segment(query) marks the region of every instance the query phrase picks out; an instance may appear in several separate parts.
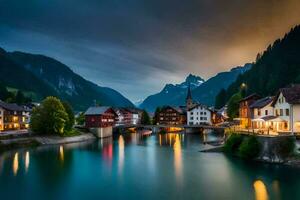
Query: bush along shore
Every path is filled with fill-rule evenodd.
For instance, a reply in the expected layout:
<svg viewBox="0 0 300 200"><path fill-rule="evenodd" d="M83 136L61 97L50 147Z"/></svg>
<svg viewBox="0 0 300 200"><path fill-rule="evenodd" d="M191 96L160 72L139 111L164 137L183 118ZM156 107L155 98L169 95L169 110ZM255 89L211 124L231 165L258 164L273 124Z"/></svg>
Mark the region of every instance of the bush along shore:
<svg viewBox="0 0 300 200"><path fill-rule="evenodd" d="M296 146L296 138L293 136L269 137L235 134L237 133L232 133L227 139L223 148L223 152L229 155L235 156L247 160L252 160L265 162L272 163L281 163L293 165L295 164L300 166L300 157L297 151Z"/></svg>

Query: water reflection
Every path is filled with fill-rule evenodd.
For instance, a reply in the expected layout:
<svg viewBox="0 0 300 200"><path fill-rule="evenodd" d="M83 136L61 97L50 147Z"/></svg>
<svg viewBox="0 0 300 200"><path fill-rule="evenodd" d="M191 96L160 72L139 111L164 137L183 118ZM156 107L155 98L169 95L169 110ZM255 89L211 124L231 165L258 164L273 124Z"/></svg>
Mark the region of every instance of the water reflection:
<svg viewBox="0 0 300 200"><path fill-rule="evenodd" d="M182 182L182 152L180 139L180 135L178 134L176 134L175 139L174 146L173 144L174 154L174 165L176 178L179 184L180 183Z"/></svg>
<svg viewBox="0 0 300 200"><path fill-rule="evenodd" d="M13 172L14 176L16 176L18 172L19 166L19 158L18 160L19 156L18 152L16 152L14 156L13 163Z"/></svg>
<svg viewBox="0 0 300 200"><path fill-rule="evenodd" d="M280 199L280 185L278 180L274 180L272 184L272 188L275 195L273 195L277 198L275 199Z"/></svg>
<svg viewBox="0 0 300 200"><path fill-rule="evenodd" d="M25 154L25 172L27 173L29 168L30 160L30 155L28 150Z"/></svg>
<svg viewBox="0 0 300 200"><path fill-rule="evenodd" d="M59 147L59 157L60 161L62 161L63 163L64 159L64 149L62 145Z"/></svg>
<svg viewBox="0 0 300 200"><path fill-rule="evenodd" d="M108 162L107 163L109 166L110 169L112 165L113 153L113 141L112 137L107 137L109 138L105 138L101 139L102 157L103 155L104 160Z"/></svg>
<svg viewBox="0 0 300 200"><path fill-rule="evenodd" d="M253 185L255 193L256 200L267 200L269 199L267 189L264 183L260 180L256 180Z"/></svg>
<svg viewBox="0 0 300 200"><path fill-rule="evenodd" d="M119 170L119 174L121 174L123 170L124 160L124 152L125 144L124 139L122 135L120 135L118 140L119 150L119 160L118 164Z"/></svg>

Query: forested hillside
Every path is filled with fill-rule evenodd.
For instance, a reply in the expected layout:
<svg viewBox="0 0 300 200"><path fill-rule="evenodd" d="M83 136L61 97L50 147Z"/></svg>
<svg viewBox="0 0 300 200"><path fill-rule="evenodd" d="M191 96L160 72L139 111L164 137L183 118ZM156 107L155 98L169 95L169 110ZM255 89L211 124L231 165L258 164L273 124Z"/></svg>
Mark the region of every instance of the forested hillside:
<svg viewBox="0 0 300 200"><path fill-rule="evenodd" d="M236 81L230 85L224 93L224 91L216 97L216 102L222 102L219 98L225 98L224 104L233 94L239 91L240 87L243 85L245 88L246 96L252 93L256 93L262 96L274 95L279 88L284 87L290 84L295 83L300 83L300 26L296 26L295 28L291 29L291 31L282 38L277 40L271 45L262 53L257 55L256 61L250 70L243 74L239 75ZM220 108L220 105L216 106Z"/></svg>

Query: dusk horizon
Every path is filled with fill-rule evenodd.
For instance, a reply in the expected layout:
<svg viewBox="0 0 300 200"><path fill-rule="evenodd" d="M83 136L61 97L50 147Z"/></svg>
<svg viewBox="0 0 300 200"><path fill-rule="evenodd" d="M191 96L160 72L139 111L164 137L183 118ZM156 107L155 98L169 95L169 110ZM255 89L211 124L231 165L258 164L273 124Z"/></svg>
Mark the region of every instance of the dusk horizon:
<svg viewBox="0 0 300 200"><path fill-rule="evenodd" d="M0 11L0 21L2 25L0 29L0 46L9 51L22 51L37 54L42 54L57 59L85 78L101 86L108 86L122 93L133 102L143 99L150 95L158 92L168 83L181 83L189 73L200 76L206 80L220 72L229 70L234 67L254 62L257 54L263 51L278 38L282 38L289 30L300 22L299 5L296 0L291 0L283 2L276 1L226 2L189 1L185 3L152 1L147 3L142 1L130 1L126 3L115 1L104 1L100 2L92 1L78 1L71 3L67 1L47 2L21 2L14 0L12 1L3 1ZM15 15L11 15L13 11Z"/></svg>

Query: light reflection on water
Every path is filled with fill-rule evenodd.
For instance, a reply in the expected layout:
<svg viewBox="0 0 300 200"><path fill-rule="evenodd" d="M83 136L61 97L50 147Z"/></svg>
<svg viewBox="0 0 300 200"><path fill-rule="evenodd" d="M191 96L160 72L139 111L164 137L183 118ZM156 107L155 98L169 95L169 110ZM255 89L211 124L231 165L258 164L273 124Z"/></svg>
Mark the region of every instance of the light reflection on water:
<svg viewBox="0 0 300 200"><path fill-rule="evenodd" d="M11 194L14 190L13 186L17 185L33 192L35 187L39 187L39 193L47 194L53 186L66 187L72 192L71 196L65 196L57 190L51 190L56 195L60 195L65 199L72 197L76 199L78 192L75 188L80 188L88 195L92 194L98 198L104 195L103 199L111 199L118 191L125 198L131 199L137 196L152 199L162 198L161 194L168 193L163 199L190 199L194 197L198 199L231 199L254 199L258 200L281 199L291 198L290 194L295 195L295 199L300 196L297 189L300 185L300 181L294 180L293 176L289 176L285 168L267 167L258 164L244 163L234 159L230 159L218 153L199 153L202 144L206 141L211 141L217 138L209 134L203 135L193 135L178 133L143 135L138 133L118 135L114 138L108 138L87 144L70 144L48 147L44 150L26 149L2 153L0 155L0 165L2 164L2 173L0 170L0 193ZM54 184L48 184L54 180ZM136 196L131 193L139 193ZM28 186L24 184L31 182Z"/></svg>
<svg viewBox="0 0 300 200"><path fill-rule="evenodd" d="M64 147L61 145L59 148L59 158L62 163L64 160Z"/></svg>
<svg viewBox="0 0 300 200"><path fill-rule="evenodd" d="M19 166L19 155L17 151L14 156L13 163L13 172L14 176L16 176L18 172Z"/></svg>
<svg viewBox="0 0 300 200"><path fill-rule="evenodd" d="M30 162L30 156L29 151L26 151L25 156L25 171L27 174L29 166Z"/></svg>
<svg viewBox="0 0 300 200"><path fill-rule="evenodd" d="M256 180L253 184L254 189L255 193L256 200L267 200L269 199L268 194L268 192L266 186L263 181L259 180Z"/></svg>
<svg viewBox="0 0 300 200"><path fill-rule="evenodd" d="M174 146L173 144L174 154L174 161L175 173L177 181L180 185L182 182L182 152L180 139L180 135L178 134L176 134L175 139Z"/></svg>
<svg viewBox="0 0 300 200"><path fill-rule="evenodd" d="M125 152L124 153L125 145L124 139L122 135L120 135L118 140L119 150L119 161L118 165L119 169L119 174L122 174L124 162L124 158Z"/></svg>

